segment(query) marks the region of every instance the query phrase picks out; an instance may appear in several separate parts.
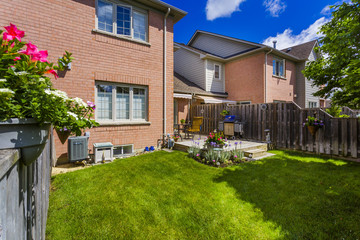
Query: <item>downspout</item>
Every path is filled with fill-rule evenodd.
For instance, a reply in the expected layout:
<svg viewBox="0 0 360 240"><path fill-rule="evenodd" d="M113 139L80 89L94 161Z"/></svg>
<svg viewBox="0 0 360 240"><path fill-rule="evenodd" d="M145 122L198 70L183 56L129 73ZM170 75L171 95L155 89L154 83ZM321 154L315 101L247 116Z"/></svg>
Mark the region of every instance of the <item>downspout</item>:
<svg viewBox="0 0 360 240"><path fill-rule="evenodd" d="M167 64L166 43L166 39L167 27L166 29L167 22L167 18L170 13L171 9L169 7L166 14L165 13L164 22L164 28L163 33L164 31L163 42L164 42L163 47L163 88L163 132L164 138L166 135L166 85L167 77L166 79Z"/></svg>
<svg viewBox="0 0 360 240"><path fill-rule="evenodd" d="M268 54L270 54L273 50L272 48L270 51L265 54L265 77L264 88L264 92L265 96L264 103L266 103L267 99L267 58Z"/></svg>

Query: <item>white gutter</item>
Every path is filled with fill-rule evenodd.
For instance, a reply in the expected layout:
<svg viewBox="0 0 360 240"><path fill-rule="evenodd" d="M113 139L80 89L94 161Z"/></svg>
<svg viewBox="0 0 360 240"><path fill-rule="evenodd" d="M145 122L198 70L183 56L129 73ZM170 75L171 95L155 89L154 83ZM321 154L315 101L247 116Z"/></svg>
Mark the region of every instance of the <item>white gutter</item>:
<svg viewBox="0 0 360 240"><path fill-rule="evenodd" d="M267 58L268 54L270 54L273 50L272 48L270 51L265 54L265 76L264 80L265 78L264 87L264 94L265 100L264 98L265 102L264 100L265 104L267 101Z"/></svg>
<svg viewBox="0 0 360 240"><path fill-rule="evenodd" d="M166 75L167 67L167 63L166 58L167 60L166 48L167 50L166 46L167 44L166 39L167 27L166 29L167 22L167 18L170 13L171 9L169 7L166 14L165 13L164 22L164 27L163 34L164 32L163 40L164 44L163 45L163 68L163 133L165 137L166 135L166 82L167 80Z"/></svg>

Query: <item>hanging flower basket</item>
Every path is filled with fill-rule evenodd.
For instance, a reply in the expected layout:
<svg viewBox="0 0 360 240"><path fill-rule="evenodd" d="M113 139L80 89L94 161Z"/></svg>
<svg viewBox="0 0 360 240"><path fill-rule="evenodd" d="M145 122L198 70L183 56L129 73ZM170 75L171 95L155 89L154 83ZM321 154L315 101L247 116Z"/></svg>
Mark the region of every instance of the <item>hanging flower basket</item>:
<svg viewBox="0 0 360 240"><path fill-rule="evenodd" d="M324 127L324 122L316 117L308 116L303 124L304 128L306 125L308 129L312 136L316 136L315 135L318 129Z"/></svg>
<svg viewBox="0 0 360 240"><path fill-rule="evenodd" d="M315 136L316 133L319 128L320 127L314 126L307 126L308 129L312 136Z"/></svg>
<svg viewBox="0 0 360 240"><path fill-rule="evenodd" d="M64 144L70 135L71 133L71 131L67 129L56 129L57 134L62 144Z"/></svg>

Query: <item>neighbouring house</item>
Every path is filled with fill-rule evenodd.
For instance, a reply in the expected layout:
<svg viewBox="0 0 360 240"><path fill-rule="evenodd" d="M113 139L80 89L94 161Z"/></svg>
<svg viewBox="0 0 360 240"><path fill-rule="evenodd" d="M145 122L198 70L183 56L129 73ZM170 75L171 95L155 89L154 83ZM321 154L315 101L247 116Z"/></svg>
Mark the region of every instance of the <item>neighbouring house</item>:
<svg viewBox="0 0 360 240"><path fill-rule="evenodd" d="M32 40L39 48L48 50L50 60L55 62L66 50L73 53L74 60L71 69L61 75L58 79L53 81L54 87L67 92L70 97L79 97L86 101L94 101L96 105L95 117L100 126L90 130L89 148L92 149L93 143L110 142L115 145L128 144L134 144L134 149L142 149L146 146L155 146L164 133L173 133L173 104L168 104L173 102L173 25L186 15L187 13L164 2L156 0L60 0L46 1L14 0L2 2L0 6L0 25L7 26L11 22L26 32L28 38ZM66 158L67 144L62 145L56 136L55 142L57 158Z"/></svg>
<svg viewBox="0 0 360 240"><path fill-rule="evenodd" d="M174 68L176 73L182 75L188 80L196 84L205 91L210 92L218 92L227 94L226 100L234 101L238 104L263 103L293 101L297 103L302 107L314 107L319 106L319 99L311 95L318 89L311 86L311 82L306 79L301 72L304 68L307 61L315 60L318 56L314 52L317 42L314 41L304 44L283 50L276 49L276 46L272 47L239 39L199 30L195 33L187 44L174 43Z"/></svg>
<svg viewBox="0 0 360 240"><path fill-rule="evenodd" d="M202 88L193 82L188 80L183 76L175 72L174 75L174 124L178 124L182 118L187 121L191 120L190 119L190 106L193 104L198 105L196 104L209 103L229 103L233 102L226 100L227 93L222 93L216 92L206 91Z"/></svg>
<svg viewBox="0 0 360 240"><path fill-rule="evenodd" d="M315 61L317 59L321 57L318 52L317 54L314 48L318 47L318 43L317 39L312 41L308 42L281 50L282 51L297 57L301 60L296 64L296 69L297 73L296 78L296 88L295 86L297 96L294 101L301 107L304 108L309 108L324 107L329 104L329 100L313 96L313 92L314 93L320 89L316 86L312 86L312 81L308 79L303 75L302 70L304 70L307 63L311 61Z"/></svg>

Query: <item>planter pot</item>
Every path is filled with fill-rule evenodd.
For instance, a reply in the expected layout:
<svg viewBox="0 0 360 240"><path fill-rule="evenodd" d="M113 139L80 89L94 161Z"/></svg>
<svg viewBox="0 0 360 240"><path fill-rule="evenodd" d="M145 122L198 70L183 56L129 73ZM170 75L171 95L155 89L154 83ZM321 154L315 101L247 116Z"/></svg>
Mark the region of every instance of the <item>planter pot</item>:
<svg viewBox="0 0 360 240"><path fill-rule="evenodd" d="M14 118L0 123L0 149L12 149L16 148L21 149L21 160L25 165L29 165L33 162L39 157L43 150L47 141L49 134L50 127L50 123L39 125L35 120L30 118L26 119L20 119Z"/></svg>
<svg viewBox="0 0 360 240"><path fill-rule="evenodd" d="M308 129L312 136L314 136L316 133L318 129L318 127L314 126L307 126Z"/></svg>
<svg viewBox="0 0 360 240"><path fill-rule="evenodd" d="M71 133L71 131L67 130L65 131L56 129L57 134L62 144L64 144L70 135Z"/></svg>

